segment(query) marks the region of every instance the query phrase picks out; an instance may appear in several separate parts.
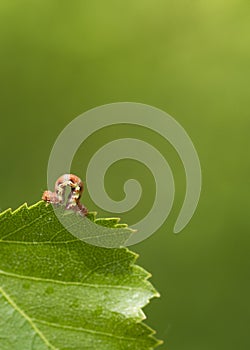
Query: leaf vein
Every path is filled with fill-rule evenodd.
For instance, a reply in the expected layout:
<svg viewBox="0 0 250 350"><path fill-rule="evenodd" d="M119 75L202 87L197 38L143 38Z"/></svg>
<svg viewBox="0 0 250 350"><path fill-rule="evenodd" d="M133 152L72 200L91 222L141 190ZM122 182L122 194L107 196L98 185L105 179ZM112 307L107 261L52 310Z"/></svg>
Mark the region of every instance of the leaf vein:
<svg viewBox="0 0 250 350"><path fill-rule="evenodd" d="M39 336L42 340L50 349L55 350L59 350L59 349L53 346L48 340L45 336L40 330L34 323L32 319L18 306L4 290L0 286L0 292L3 296L8 302L12 308L18 312L31 326L34 330Z"/></svg>
<svg viewBox="0 0 250 350"><path fill-rule="evenodd" d="M79 282L68 282L57 280L42 278L37 277L20 275L12 273L10 273L0 270L0 275L2 275L8 277L17 278L19 279L30 280L38 282L46 282L59 284L71 286L83 286L93 288L98 288L119 289L132 291L133 290L140 290L144 291L142 288L138 287L133 287L117 285L97 284L83 282L85 283Z"/></svg>
<svg viewBox="0 0 250 350"><path fill-rule="evenodd" d="M6 235L2 237L0 241L4 241L5 239L6 238L18 232L27 227L31 226L34 222L38 221L42 218L47 215L46 213L42 215L41 215L33 220L32 219L29 223L19 227L15 230L10 232Z"/></svg>
<svg viewBox="0 0 250 350"><path fill-rule="evenodd" d="M81 327L76 327L55 323L47 322L49 321L40 320L33 318L32 321L35 321L33 322L44 324L48 326L53 327L65 329L77 331L84 332L101 335L118 339L122 340L126 340L137 341L138 343L138 338L126 337L119 336L111 333L94 330Z"/></svg>

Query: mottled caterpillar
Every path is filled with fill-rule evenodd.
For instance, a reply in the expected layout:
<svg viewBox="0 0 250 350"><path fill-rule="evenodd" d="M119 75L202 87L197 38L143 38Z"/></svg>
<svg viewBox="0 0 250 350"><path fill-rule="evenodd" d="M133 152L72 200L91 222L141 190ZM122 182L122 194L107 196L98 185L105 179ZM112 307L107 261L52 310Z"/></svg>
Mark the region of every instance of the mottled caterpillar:
<svg viewBox="0 0 250 350"><path fill-rule="evenodd" d="M88 212L87 208L82 204L80 203L80 199L83 192L83 187L84 189L83 183L81 179L75 175L71 174L64 174L58 178L55 184L55 192L48 191L48 190L44 192L42 198L45 202L57 205L58 204L63 204L65 199L65 194L66 188L68 185L71 189L70 193L67 199L66 205L65 209L71 209L79 213L84 217Z"/></svg>

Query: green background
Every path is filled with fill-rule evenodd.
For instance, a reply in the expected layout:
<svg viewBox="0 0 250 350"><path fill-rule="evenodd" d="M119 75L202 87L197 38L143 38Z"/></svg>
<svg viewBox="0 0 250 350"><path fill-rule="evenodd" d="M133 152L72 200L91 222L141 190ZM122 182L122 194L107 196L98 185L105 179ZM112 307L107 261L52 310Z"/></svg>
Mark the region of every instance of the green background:
<svg viewBox="0 0 250 350"><path fill-rule="evenodd" d="M160 349L179 350L250 349L249 208L250 164L249 160L250 5L248 0L170 0L86 1L82 0L68 1L13 1L1 0L0 5L0 126L1 165L0 180L0 208L17 207L24 202L32 204L39 200L46 187L47 161L55 139L63 128L78 115L91 108L111 102L126 101L145 103L164 110L174 117L186 130L193 141L201 161L203 177L203 187L199 206L189 225L178 236L172 233L185 193L185 181L184 170L176 153L170 145L157 134L139 127L111 127L96 133L82 145L74 160L72 171L84 177L88 160L98 147L119 136L140 138L157 147L170 163L176 182L176 196L173 211L161 229L148 239L131 248L140 254L139 263L153 274L152 281L161 294L161 298L153 301L145 310L148 317L147 323L157 330L157 337L166 341ZM125 160L117 163L108 171L106 178L107 192L115 199L123 199L122 184L127 179L134 176L142 183L143 195L137 208L121 216L123 221L133 224L147 213L154 198L154 182L151 174L143 165ZM83 202L90 209L97 209L100 215L114 215L96 207L86 192Z"/></svg>

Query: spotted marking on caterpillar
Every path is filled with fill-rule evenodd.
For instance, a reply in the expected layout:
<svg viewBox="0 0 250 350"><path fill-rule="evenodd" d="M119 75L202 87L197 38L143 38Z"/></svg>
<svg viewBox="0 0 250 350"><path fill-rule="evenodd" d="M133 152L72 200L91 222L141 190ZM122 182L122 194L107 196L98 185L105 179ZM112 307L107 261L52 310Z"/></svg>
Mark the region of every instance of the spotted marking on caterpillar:
<svg viewBox="0 0 250 350"><path fill-rule="evenodd" d="M77 212L83 216L85 216L88 212L87 208L81 203L80 204L80 199L82 195L84 187L83 183L81 179L75 175L71 174L64 174L58 178L55 184L55 191L53 192L46 190L43 194L42 199L46 202L54 205L63 204L65 199L65 193L67 185L71 188L70 194L68 196L66 204L65 209L69 210L73 210Z"/></svg>

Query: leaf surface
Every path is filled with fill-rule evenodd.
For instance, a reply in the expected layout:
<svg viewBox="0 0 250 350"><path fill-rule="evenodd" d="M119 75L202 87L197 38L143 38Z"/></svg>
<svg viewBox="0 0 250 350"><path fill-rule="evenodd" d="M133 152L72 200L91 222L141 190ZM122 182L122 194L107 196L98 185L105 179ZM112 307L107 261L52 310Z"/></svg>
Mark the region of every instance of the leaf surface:
<svg viewBox="0 0 250 350"><path fill-rule="evenodd" d="M142 322L144 316L142 309L150 299L158 294L148 280L150 276L145 270L134 264L137 256L125 248L119 248L113 249L94 246L80 240L68 232L57 219L51 206L46 206L42 201L28 208L25 204L14 212L8 210L0 214L0 350L54 349L63 350L91 349L110 350L130 349L135 350L148 350L153 349L160 343L153 336L153 331ZM88 218L82 218L83 224L97 220L96 225L91 225L102 229L115 228L117 232L126 230L126 225L118 224L118 219L95 219L95 213L90 213ZM86 232L90 236L96 232Z"/></svg>

